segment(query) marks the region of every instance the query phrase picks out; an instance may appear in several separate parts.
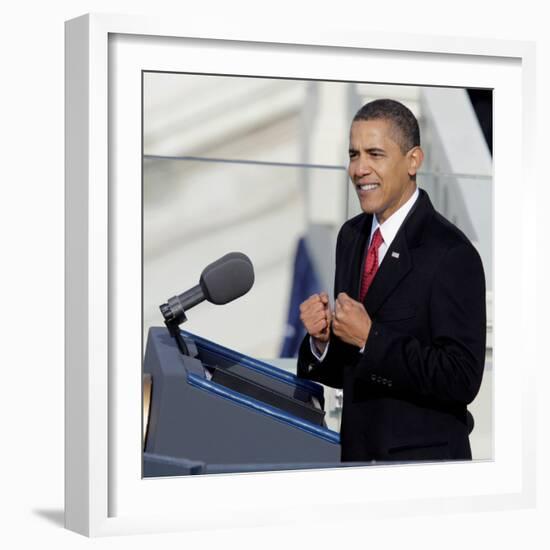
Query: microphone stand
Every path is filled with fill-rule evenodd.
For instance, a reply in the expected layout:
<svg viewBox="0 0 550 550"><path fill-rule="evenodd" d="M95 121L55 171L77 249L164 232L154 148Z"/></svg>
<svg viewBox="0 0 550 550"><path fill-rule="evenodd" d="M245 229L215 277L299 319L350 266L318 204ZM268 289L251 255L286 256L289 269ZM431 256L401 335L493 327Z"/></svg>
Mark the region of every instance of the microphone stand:
<svg viewBox="0 0 550 550"><path fill-rule="evenodd" d="M187 319L182 304L178 296L174 296L168 300L168 302L159 306L161 312L164 318L165 324L171 336L175 339L180 352L184 355L190 355L188 348L181 334L179 327L179 325L188 320Z"/></svg>

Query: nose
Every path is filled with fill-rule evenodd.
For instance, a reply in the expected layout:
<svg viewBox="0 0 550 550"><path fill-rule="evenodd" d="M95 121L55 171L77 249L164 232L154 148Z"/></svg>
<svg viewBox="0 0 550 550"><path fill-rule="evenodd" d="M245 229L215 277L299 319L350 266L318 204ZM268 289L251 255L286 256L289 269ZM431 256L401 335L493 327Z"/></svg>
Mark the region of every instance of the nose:
<svg viewBox="0 0 550 550"><path fill-rule="evenodd" d="M368 157L364 156L360 156L350 162L349 167L349 171L351 179L359 179L370 174L372 170Z"/></svg>

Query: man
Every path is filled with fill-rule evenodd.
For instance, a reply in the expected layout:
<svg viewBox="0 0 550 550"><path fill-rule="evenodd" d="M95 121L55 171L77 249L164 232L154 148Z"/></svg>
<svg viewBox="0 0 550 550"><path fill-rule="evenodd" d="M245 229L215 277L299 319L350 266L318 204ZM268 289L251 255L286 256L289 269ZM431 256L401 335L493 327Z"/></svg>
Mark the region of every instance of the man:
<svg viewBox="0 0 550 550"><path fill-rule="evenodd" d="M355 116L350 131L349 174L364 213L349 220L340 229L336 248L335 303L332 313L326 292L314 295L300 305L301 319L308 333L300 347L297 375L344 390L341 439L342 461L471 459L467 406L475 397L481 384L485 353L485 282L482 264L478 253L462 232L435 211L426 193L416 187L416 175L423 161L418 124L411 111L395 100L376 100L362 107Z"/></svg>

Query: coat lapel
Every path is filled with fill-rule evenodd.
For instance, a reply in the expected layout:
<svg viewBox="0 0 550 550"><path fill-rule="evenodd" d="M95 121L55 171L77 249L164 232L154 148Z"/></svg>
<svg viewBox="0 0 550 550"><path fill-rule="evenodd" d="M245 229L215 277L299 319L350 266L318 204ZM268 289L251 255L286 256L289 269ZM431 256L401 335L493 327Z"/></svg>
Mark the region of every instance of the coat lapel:
<svg viewBox="0 0 550 550"><path fill-rule="evenodd" d="M411 250L420 245L426 220L435 212L427 194L421 189L420 194L415 204L407 216L387 251L364 300L365 307L370 316L374 315L413 267Z"/></svg>
<svg viewBox="0 0 550 550"><path fill-rule="evenodd" d="M387 251L382 262L379 267L364 300L365 307L370 316L375 315L377 311L398 285L403 278L408 274L412 267L411 257L404 232L400 230L394 239L390 247Z"/></svg>

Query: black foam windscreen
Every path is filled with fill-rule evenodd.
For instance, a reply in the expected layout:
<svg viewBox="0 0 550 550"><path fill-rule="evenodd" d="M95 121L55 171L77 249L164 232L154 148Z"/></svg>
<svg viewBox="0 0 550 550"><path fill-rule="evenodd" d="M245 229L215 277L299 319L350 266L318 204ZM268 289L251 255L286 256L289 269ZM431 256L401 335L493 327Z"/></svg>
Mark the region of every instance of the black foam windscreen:
<svg viewBox="0 0 550 550"><path fill-rule="evenodd" d="M232 252L225 255L207 266L203 271L201 275L199 284L207 300L214 304L220 305L225 304L243 295L249 291L254 282L254 271L253 266L250 260L245 254L238 252Z"/></svg>

